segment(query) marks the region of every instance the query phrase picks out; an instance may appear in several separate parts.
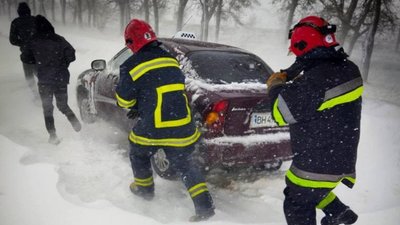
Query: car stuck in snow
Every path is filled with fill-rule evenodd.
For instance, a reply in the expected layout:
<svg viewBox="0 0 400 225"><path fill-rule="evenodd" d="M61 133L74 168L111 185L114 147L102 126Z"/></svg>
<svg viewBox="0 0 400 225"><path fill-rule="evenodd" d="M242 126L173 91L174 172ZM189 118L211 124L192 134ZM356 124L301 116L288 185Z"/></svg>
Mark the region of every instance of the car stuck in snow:
<svg viewBox="0 0 400 225"><path fill-rule="evenodd" d="M227 45L176 38L160 38L161 46L177 59L186 78L185 84L187 96L193 111L193 117L198 127L202 132L202 138L194 154L196 161L205 169L233 167L267 169L278 169L284 160L289 160L292 156L290 144L288 127L278 127L272 119L270 110L271 102L266 93L265 81L273 72L267 64L257 56L245 50ZM115 89L119 79L119 66L133 54L126 46L107 62L102 59L94 60L90 68L79 75L77 85L77 98L82 120L87 123L95 123L99 118L109 121L113 121L121 128L128 132L136 120L131 120L126 117L127 111L116 106ZM167 178L175 177L175 173L169 166L169 162L161 148L152 159L154 169L158 175Z"/></svg>

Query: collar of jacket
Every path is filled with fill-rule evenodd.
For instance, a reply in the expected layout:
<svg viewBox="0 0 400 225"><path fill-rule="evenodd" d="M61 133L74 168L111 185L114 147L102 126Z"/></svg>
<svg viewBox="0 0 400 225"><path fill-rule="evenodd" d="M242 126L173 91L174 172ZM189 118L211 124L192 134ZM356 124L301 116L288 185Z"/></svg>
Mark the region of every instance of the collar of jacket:
<svg viewBox="0 0 400 225"><path fill-rule="evenodd" d="M348 56L344 51L344 49L340 46L336 46L334 47L320 47L316 48L305 54L301 56L296 58L296 62L300 65L301 65L302 70L306 70L311 67L316 63L319 61L332 60L334 61L339 60L343 60L347 58Z"/></svg>
<svg viewBox="0 0 400 225"><path fill-rule="evenodd" d="M348 56L344 51L342 47L341 46L338 46L334 47L328 47L330 48L324 47L320 47L316 48L305 54L297 58L297 59L302 61L307 60L315 60L334 59L346 59Z"/></svg>

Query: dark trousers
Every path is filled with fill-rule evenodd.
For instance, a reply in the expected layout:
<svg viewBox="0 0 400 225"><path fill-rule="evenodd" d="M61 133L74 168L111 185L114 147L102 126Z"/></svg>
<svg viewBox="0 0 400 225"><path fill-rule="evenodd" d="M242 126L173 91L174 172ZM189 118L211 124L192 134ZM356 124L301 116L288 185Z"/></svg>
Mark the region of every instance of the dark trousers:
<svg viewBox="0 0 400 225"><path fill-rule="evenodd" d="M59 110L71 121L76 119L76 116L68 105L68 101L67 84L55 85L57 84L38 84L39 93L42 103L43 111L45 122L46 128L49 134L55 134L56 131L54 123L53 110L54 110L53 101L53 95L56 100L56 105Z"/></svg>
<svg viewBox="0 0 400 225"><path fill-rule="evenodd" d="M36 86L35 76L37 76L37 68L35 64L31 64L23 63L23 67L25 78L27 82L30 89L37 95L37 91Z"/></svg>
<svg viewBox="0 0 400 225"><path fill-rule="evenodd" d="M163 149L170 164L169 166L180 175L183 182L188 190L197 185L205 182L205 179L199 168L194 162L192 158L192 153L194 149L194 145L182 148L149 146L144 146L131 143L130 146L130 159L133 172L135 178L144 179L152 177L152 171L150 158L161 148ZM195 207L197 213L201 213L202 211L206 211L213 208L213 201L211 196L208 191L207 191L195 197L192 197Z"/></svg>
<svg viewBox="0 0 400 225"><path fill-rule="evenodd" d="M321 202L326 201L327 197L334 196L329 199L321 208L326 215L336 215L346 210L347 206L342 203L332 192L333 189L327 188L314 188L302 187L292 183L287 177L286 179L286 187L284 190L285 199L284 200L284 211L286 219L288 225L316 225L316 210L317 206L321 205Z"/></svg>

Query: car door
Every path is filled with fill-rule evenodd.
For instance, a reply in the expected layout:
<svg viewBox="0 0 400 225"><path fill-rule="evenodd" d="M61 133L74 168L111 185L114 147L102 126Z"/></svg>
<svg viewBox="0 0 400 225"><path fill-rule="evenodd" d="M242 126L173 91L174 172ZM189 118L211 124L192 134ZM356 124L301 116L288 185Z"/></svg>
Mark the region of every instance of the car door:
<svg viewBox="0 0 400 225"><path fill-rule="evenodd" d="M115 118L120 118L121 114L125 114L127 113L116 105L115 92L116 86L119 80L119 69L120 65L128 59L132 54L132 53L128 48L124 48L119 52L108 62L107 67L97 79L96 84L97 85L96 90L97 95L96 96L96 101L99 107L101 107L103 113L102 117L106 119Z"/></svg>

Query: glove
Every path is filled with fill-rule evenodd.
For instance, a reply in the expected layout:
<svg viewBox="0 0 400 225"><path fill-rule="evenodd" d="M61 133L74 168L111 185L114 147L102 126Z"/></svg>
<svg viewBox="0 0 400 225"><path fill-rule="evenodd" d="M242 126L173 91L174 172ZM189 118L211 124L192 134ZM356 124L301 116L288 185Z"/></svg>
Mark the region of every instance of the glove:
<svg viewBox="0 0 400 225"><path fill-rule="evenodd" d="M287 73L285 72L275 72L277 73L273 73L268 79L266 83L267 83L268 88L269 88L278 84L282 84L286 82L287 78Z"/></svg>
<svg viewBox="0 0 400 225"><path fill-rule="evenodd" d="M135 119L138 115L138 113L136 109L130 109L130 111L125 115L130 119Z"/></svg>

